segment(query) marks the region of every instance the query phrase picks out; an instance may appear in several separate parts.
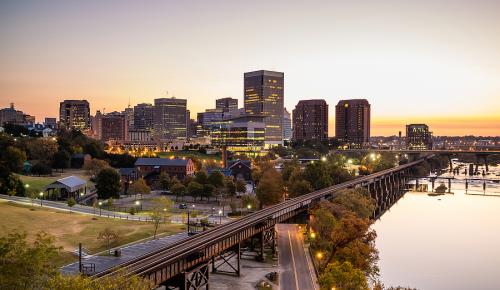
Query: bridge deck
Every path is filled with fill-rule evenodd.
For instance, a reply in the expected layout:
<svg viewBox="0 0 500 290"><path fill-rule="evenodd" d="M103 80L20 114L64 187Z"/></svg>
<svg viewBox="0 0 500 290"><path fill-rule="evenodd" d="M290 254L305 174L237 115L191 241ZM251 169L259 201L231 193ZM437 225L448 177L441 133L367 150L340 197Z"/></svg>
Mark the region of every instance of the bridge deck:
<svg viewBox="0 0 500 290"><path fill-rule="evenodd" d="M410 163L376 173L310 193L261 210L237 220L201 233L186 239L181 243L165 247L157 251L124 263L112 269L96 274L95 278L113 274L119 268L123 268L131 273L153 277L157 283L162 281L197 264L206 261L240 241L274 226L277 223L284 221L297 214L306 210L310 204L332 196L340 190L356 186L364 186L384 177L406 170L426 160L420 159ZM430 155L425 158L433 157Z"/></svg>

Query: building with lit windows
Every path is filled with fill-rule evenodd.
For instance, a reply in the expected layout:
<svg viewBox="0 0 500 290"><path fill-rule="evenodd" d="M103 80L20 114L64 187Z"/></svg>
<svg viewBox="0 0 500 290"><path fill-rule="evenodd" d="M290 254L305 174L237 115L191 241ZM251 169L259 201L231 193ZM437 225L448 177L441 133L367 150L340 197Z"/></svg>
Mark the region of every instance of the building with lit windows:
<svg viewBox="0 0 500 290"><path fill-rule="evenodd" d="M224 113L223 109L219 108L215 109L206 109L205 112L201 112L197 114L197 123L198 127L197 132L199 136L206 136L210 135L210 130L213 125L220 123L223 119Z"/></svg>
<svg viewBox="0 0 500 290"><path fill-rule="evenodd" d="M152 130L153 128L153 124L154 108L152 104L146 103L142 103L135 106L134 105L133 115L134 123L133 121L134 127L134 129L141 130Z"/></svg>
<svg viewBox="0 0 500 290"><path fill-rule="evenodd" d="M366 99L353 99L349 100L342 100L337 103L335 114L335 137L348 148L366 148L370 146L370 113L371 107L369 103Z"/></svg>
<svg viewBox="0 0 500 290"><path fill-rule="evenodd" d="M291 115L284 107L283 124L283 138L284 140L289 141L291 140L293 136L292 131L292 124Z"/></svg>
<svg viewBox="0 0 500 290"><path fill-rule="evenodd" d="M159 139L165 140L186 139L187 137L187 99L167 98L154 99L154 116L153 120L154 136Z"/></svg>
<svg viewBox="0 0 500 290"><path fill-rule="evenodd" d="M284 73L272 71L260 70L258 71L244 73L244 106L246 115L259 115L264 116L265 132L265 139L266 147L277 145L283 145L283 125L284 103Z"/></svg>
<svg viewBox="0 0 500 290"><path fill-rule="evenodd" d="M328 139L328 105L325 100L317 99L319 100L300 100L293 111L293 120L294 134L293 139L297 141L316 140L322 141Z"/></svg>
<svg viewBox="0 0 500 290"><path fill-rule="evenodd" d="M222 109L224 113L225 112L229 112L234 110L238 110L238 99L230 98L221 98L216 100L216 109Z"/></svg>
<svg viewBox="0 0 500 290"><path fill-rule="evenodd" d="M101 120L101 130L100 137L101 135L101 140L106 141L114 140L118 141L122 141L128 139L128 127L127 116L121 113L114 112L104 115L102 115Z"/></svg>
<svg viewBox="0 0 500 290"><path fill-rule="evenodd" d="M265 145L265 125L263 116L248 115L226 120L212 126L211 133L211 140L213 146L221 147L225 146L227 150L238 154L243 154L251 156L255 156L263 154L263 150Z"/></svg>
<svg viewBox="0 0 500 290"><path fill-rule="evenodd" d="M428 125L424 124L410 124L406 126L406 145L408 150L432 150L432 132L429 131Z"/></svg>
<svg viewBox="0 0 500 290"><path fill-rule="evenodd" d="M60 123L60 127L70 129L75 129L83 131L91 128L90 109L89 102L86 100L65 100L62 102L60 102L60 111L59 117Z"/></svg>

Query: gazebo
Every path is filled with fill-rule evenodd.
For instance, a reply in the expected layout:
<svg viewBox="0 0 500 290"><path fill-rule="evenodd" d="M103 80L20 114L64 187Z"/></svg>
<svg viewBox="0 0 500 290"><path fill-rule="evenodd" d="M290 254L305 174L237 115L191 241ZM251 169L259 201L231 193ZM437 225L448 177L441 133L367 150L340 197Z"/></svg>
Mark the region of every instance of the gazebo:
<svg viewBox="0 0 500 290"><path fill-rule="evenodd" d="M77 200L82 196L86 194L87 190L86 185L86 181L78 177L74 176L70 176L58 180L46 186L45 190L47 193L47 199L67 199L71 197Z"/></svg>

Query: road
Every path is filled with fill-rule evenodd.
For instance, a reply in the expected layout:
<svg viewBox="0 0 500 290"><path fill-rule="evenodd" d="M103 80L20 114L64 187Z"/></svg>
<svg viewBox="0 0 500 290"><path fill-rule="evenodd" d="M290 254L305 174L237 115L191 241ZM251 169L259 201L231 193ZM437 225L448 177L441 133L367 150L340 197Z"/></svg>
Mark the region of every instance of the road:
<svg viewBox="0 0 500 290"><path fill-rule="evenodd" d="M12 196L0 194L0 199L2 199L17 203L28 205L39 206L42 204L42 207L50 208L65 211L70 211L84 214L104 217L137 221L151 221L151 217L144 215L132 215L127 213L111 211L106 210L78 204L70 208L66 203L57 201L43 200L41 204L39 199L34 199L33 202L30 198L24 197ZM217 224L230 222L232 220L226 216L220 216L216 214L206 216L211 223ZM179 215L174 215L170 217L170 221L174 223L184 223L183 218ZM199 220L205 216L201 216L193 220Z"/></svg>
<svg viewBox="0 0 500 290"><path fill-rule="evenodd" d="M279 256L280 280L280 289L293 290L314 290L318 288L314 281L314 273L309 264L306 256L307 254L304 249L303 236L301 232L299 232L298 225L292 224L277 224Z"/></svg>

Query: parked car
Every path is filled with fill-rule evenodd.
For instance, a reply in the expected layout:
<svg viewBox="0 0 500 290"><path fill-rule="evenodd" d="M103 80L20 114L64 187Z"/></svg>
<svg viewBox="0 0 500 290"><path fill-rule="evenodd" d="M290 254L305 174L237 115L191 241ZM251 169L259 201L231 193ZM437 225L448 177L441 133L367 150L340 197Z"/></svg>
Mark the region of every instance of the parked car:
<svg viewBox="0 0 500 290"><path fill-rule="evenodd" d="M181 203L180 205L179 203L179 209L187 209L187 205L185 203Z"/></svg>

